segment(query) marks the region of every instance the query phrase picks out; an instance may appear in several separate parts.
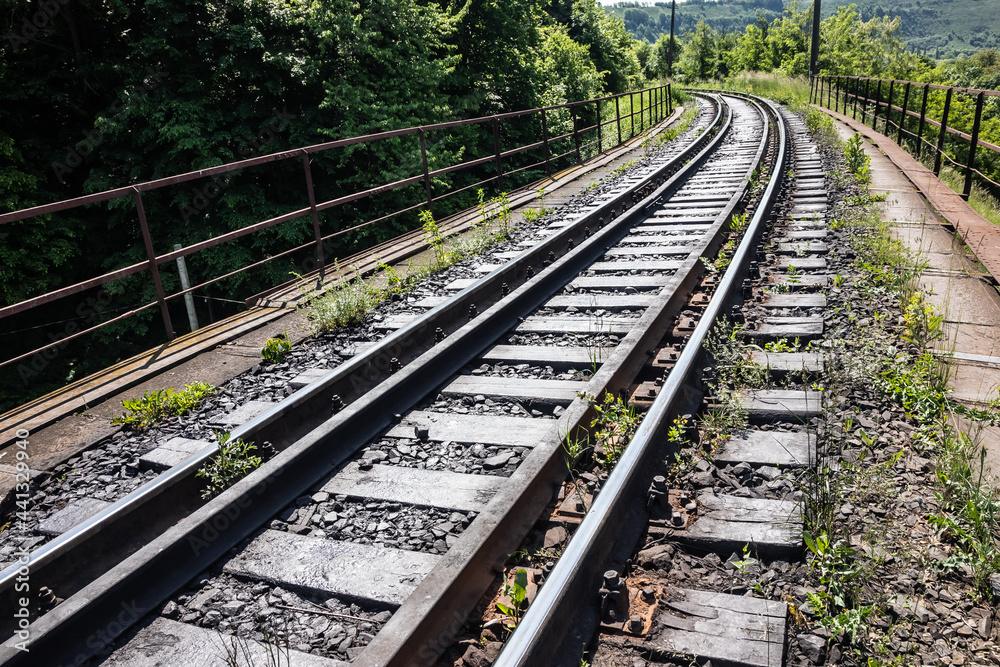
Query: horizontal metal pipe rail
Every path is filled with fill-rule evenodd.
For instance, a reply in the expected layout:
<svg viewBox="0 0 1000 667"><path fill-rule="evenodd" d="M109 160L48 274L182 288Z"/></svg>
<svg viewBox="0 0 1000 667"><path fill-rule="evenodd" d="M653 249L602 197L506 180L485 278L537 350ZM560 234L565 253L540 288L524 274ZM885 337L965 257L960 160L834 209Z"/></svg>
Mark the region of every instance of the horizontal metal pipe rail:
<svg viewBox="0 0 1000 667"><path fill-rule="evenodd" d="M493 154L432 170L325 201L316 202L309 158L336 149L412 135L420 138L419 148L422 164L427 165L426 133L491 123L497 136L499 122L568 110L573 113L590 105L599 108L601 102L614 100L618 110L620 98L636 93L623 93L599 98L489 116L400 129L343 139L265 155L12 212L0 214L0 225L65 211L128 196L134 200L140 229L145 240L146 260L0 308L0 320L128 276L150 272L157 296L156 301L137 306L112 320L101 322L15 357L0 361L1 368L71 341L156 306L160 308L167 339L172 340L175 336L167 302L180 299L186 294L282 257L314 247L320 282L325 276L324 242L349 232L343 229L324 235L319 227L318 213L411 185L424 184L427 196L425 201L350 227L354 231L420 208L432 209L435 202L495 181L503 191L503 178L529 167L504 168L504 164L515 156L565 138L578 138L581 133L598 131L606 124L622 121L621 115L565 134L504 151L497 141ZM155 252L143 204L142 194L171 186L216 177L245 169L296 158L303 162L308 205L161 255ZM313 218L313 238L309 243L284 251L221 276L211 278L192 288L166 294L159 276L159 266L257 232L308 216ZM431 182L437 177L490 164L497 164L497 173L475 183L435 195L431 191ZM651 118L659 120L667 116L671 105L652 105L653 91L669 100L670 88L668 84L640 90L640 109L632 108L632 118L638 113L641 119L648 110ZM555 156L547 155L541 163L548 170L551 163L570 155L571 151ZM642 106L643 94L648 92L649 106Z"/></svg>
<svg viewBox="0 0 1000 667"><path fill-rule="evenodd" d="M634 212L615 217L620 209L631 206L633 193L624 193L589 214L574 226L566 227L408 325L381 340L376 346L332 370L324 379L305 388L247 424L232 431L231 437L256 442L291 443L277 457L217 498L178 521L175 515L178 494L191 493L195 471L217 451L211 446L31 554L32 577L47 578L46 568L54 569L76 559L83 563L101 549L90 545L103 539L121 551L138 538L126 531L131 526L147 528L138 514L152 506L165 512L166 531L150 545L138 545L136 551L110 573L101 577L102 587L92 583L32 625L32 638L42 642L29 656L35 660L42 649L58 653L70 650L52 637L85 637L101 624L103 605L120 603L107 600L127 585L143 582L136 591L145 611L162 601L153 597L169 594L170 573L183 559L217 557L254 527L251 514L277 511L286 500L275 490L287 483L291 501L310 480L329 468L316 464L316 457L329 456L332 466L367 442L365 435L404 407L377 402L379 397L391 393L393 401L402 400L392 387L400 382L383 383L390 357L406 361L428 355L436 326L459 327L442 345L456 345L457 335L475 324L463 326L470 302L496 309L505 282L509 287L526 282L509 296L513 298L533 282L526 280L526 268L540 265L550 251L565 252L571 239L580 254L622 225ZM722 111L717 112L713 127L647 179L647 185L669 173L693 168L721 135ZM423 377L413 379L423 392L434 388L426 383L443 381L450 372L437 356L437 363L423 366ZM199 536L223 519L229 532L196 549ZM336 393L350 401L352 390L359 399L331 418L327 417L332 396ZM0 572L0 591L13 589L18 573L17 565ZM153 562L168 568L155 587L142 579ZM491 339L473 329L472 338L461 345L487 344ZM10 651L8 646L0 647L0 661L30 657ZM166 549L179 531L195 540ZM588 240L583 227L607 225ZM650 198L672 186L678 176L670 177ZM258 499L255 489L268 488L268 499ZM407 364L397 377L415 375ZM311 457L305 466L294 457ZM254 508L251 513L245 502L252 497ZM96 586L103 591L100 596L88 591ZM323 415L318 427L313 417ZM449 360L459 355L443 355Z"/></svg>
<svg viewBox="0 0 1000 667"><path fill-rule="evenodd" d="M1000 91L977 89L902 80L840 75L819 75L811 91L811 101L839 112L842 99L843 113L847 115L848 105L853 103L855 120L858 104L862 105L862 122L867 124L867 106L874 104L875 110L871 125L875 130L879 115L884 111L883 119L887 137L891 127L895 129L897 143L902 146L904 135L917 142L916 157L921 157L924 145L934 151L934 174L939 174L943 159L964 172L965 178L962 196L967 199L971 193L974 174L992 187L1000 189L1000 183L976 168L976 154L979 147L1000 155L1000 147L979 137L986 97L1000 97ZM965 132L949 125L949 117L957 95L966 95L975 99L970 132ZM941 119L937 120L927 117L928 92L932 90L944 92L945 96ZM945 137L950 136L966 141L966 157L964 164L945 151ZM911 90L922 90L920 111L909 109L910 100L916 101L918 94L911 95ZM928 125L937 129L935 145L924 138L924 130ZM906 121L911 118L919 119L916 132L906 128ZM897 106L894 91L903 91L903 101ZM868 97L873 83L876 87L875 97ZM881 91L887 84L887 91L884 100ZM860 89L863 82L865 87L863 95ZM893 115L898 113L898 120L893 120Z"/></svg>
<svg viewBox="0 0 1000 667"><path fill-rule="evenodd" d="M718 317L727 313L731 298L738 294L785 174L787 135L779 113L768 101L761 100L776 118L779 149L771 180L744 236L710 303L629 444L551 572L506 644L494 667L512 667L568 664L566 654L560 652L571 632L574 649L589 641L599 622L597 596L602 574L607 568L606 556L617 549L630 548L639 534L625 534L624 526L642 528L645 504L636 502L660 466L656 457L664 453L665 435L685 390L685 384L698 366L702 344ZM573 664L580 659L577 650Z"/></svg>

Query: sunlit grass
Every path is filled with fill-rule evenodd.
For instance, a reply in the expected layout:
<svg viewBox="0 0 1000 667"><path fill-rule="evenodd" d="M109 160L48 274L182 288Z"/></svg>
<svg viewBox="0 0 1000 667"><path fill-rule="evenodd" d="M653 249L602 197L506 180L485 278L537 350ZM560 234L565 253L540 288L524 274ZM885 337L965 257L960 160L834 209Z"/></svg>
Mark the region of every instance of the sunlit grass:
<svg viewBox="0 0 1000 667"><path fill-rule="evenodd" d="M795 111L803 111L808 107L810 87L808 77L790 77L774 73L752 72L743 72L725 80L705 82L691 85L690 88L718 88L749 93L770 99L786 106Z"/></svg>

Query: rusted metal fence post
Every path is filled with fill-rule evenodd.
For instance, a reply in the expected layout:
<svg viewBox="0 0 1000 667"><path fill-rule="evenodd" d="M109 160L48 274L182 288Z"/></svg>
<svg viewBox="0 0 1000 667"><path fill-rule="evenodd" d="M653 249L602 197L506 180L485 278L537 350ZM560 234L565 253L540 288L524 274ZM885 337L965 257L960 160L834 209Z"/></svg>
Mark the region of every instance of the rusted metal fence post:
<svg viewBox="0 0 1000 667"><path fill-rule="evenodd" d="M672 93L671 84L667 84L666 90L667 94L667 112L668 114L672 113Z"/></svg>
<svg viewBox="0 0 1000 667"><path fill-rule="evenodd" d="M891 131L891 126L893 106L893 96L895 80L890 80L890 84L887 99L885 122L885 135L888 137Z"/></svg>
<svg viewBox="0 0 1000 667"><path fill-rule="evenodd" d="M840 109L840 99L842 91L841 86L841 78L839 75L835 80L836 91L834 95L834 109L835 113L839 113Z"/></svg>
<svg viewBox="0 0 1000 667"><path fill-rule="evenodd" d="M325 259L322 247L322 240L312 176L309 154L303 149L302 159L313 227L315 247L315 258L318 268L317 289L321 286L325 277ZM427 170L426 155L424 153L424 171L426 180ZM428 205L430 205L429 187L428 185ZM423 149L423 137L421 133L421 144Z"/></svg>
<svg viewBox="0 0 1000 667"><path fill-rule="evenodd" d="M634 92L629 92L630 102L630 125L631 129L630 134L630 139L634 137L636 133L635 130L635 107Z"/></svg>
<svg viewBox="0 0 1000 667"><path fill-rule="evenodd" d="M616 121L617 127L618 145L621 145L623 141L622 138L621 122L620 103L620 99L621 95L615 96L615 101Z"/></svg>
<svg viewBox="0 0 1000 667"><path fill-rule="evenodd" d="M602 120L603 122L601 111L601 100L596 100L597 116L597 126L598 148L598 154L603 153L603 141Z"/></svg>
<svg viewBox="0 0 1000 667"><path fill-rule="evenodd" d="M942 158L942 153L947 132L947 124L953 88L948 88L946 94L942 117L941 125L938 137L934 167L934 174L939 175Z"/></svg>
<svg viewBox="0 0 1000 667"><path fill-rule="evenodd" d="M857 76L854 80L853 109L853 116L854 120L857 120L858 106L861 84L861 78Z"/></svg>
<svg viewBox="0 0 1000 667"><path fill-rule="evenodd" d="M433 198L431 181L429 175L429 167L428 163L425 132L423 128L419 128L418 133L420 143L423 174L423 179L428 210L433 214Z"/></svg>
<svg viewBox="0 0 1000 667"><path fill-rule="evenodd" d="M867 108L869 92L869 84L870 80L865 77L864 84L865 82L864 98L862 102L862 124L867 125Z"/></svg>
<svg viewBox="0 0 1000 667"><path fill-rule="evenodd" d="M138 187L133 187L133 196L135 202L150 272L152 276L161 314L167 335L168 341L173 341L176 335L173 328L157 263L155 253L140 191Z"/></svg>
<svg viewBox="0 0 1000 667"><path fill-rule="evenodd" d="M579 138L577 116L575 108L571 107L570 109L572 118L573 128L573 137L577 164L582 164L582 161L580 151L580 142Z"/></svg>
<svg viewBox="0 0 1000 667"><path fill-rule="evenodd" d="M922 101L917 134L917 142L916 157L919 159L922 153L923 141L923 137L922 137L925 125L927 103L930 84L929 83L924 85Z"/></svg>
<svg viewBox="0 0 1000 667"><path fill-rule="evenodd" d="M541 112L542 122L542 128L543 142L545 157L545 167L547 176L551 177L551 166L550 162L551 156L547 126L547 121L546 112L543 108Z"/></svg>
<svg viewBox="0 0 1000 667"><path fill-rule="evenodd" d="M493 116L492 121L492 125L494 144L496 169L499 192L505 192L504 186L499 131L499 122L497 118Z"/></svg>
<svg viewBox="0 0 1000 667"><path fill-rule="evenodd" d="M911 83L907 80L904 92L903 106L899 126L897 133L897 144L902 145L903 135L905 129L905 123L908 117L908 107Z"/></svg>
<svg viewBox="0 0 1000 667"><path fill-rule="evenodd" d="M963 192L963 196L967 201L970 196L972 186L973 172L975 163L975 159L979 138L985 93L981 90L977 96L975 116L970 142L965 182Z"/></svg>
<svg viewBox="0 0 1000 667"><path fill-rule="evenodd" d="M875 107L873 115L873 123L872 128L877 131L877 122L879 114L881 103L881 98L882 80L878 78L878 82L877 89L875 95Z"/></svg>

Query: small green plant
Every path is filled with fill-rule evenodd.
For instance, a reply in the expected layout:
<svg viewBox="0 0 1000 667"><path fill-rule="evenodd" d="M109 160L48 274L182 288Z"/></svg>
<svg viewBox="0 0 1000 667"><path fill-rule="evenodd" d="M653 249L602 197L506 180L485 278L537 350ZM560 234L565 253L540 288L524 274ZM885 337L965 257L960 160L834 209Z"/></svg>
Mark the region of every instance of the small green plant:
<svg viewBox="0 0 1000 667"><path fill-rule="evenodd" d="M598 427L594 433L596 440L595 450L603 457L601 464L609 469L614 467L634 433L640 421L634 407L619 397L606 393L600 403L592 399L591 404L596 413L596 417L591 421L591 427Z"/></svg>
<svg viewBox="0 0 1000 667"><path fill-rule="evenodd" d="M504 604L500 602L496 602L496 608L509 619L510 623L508 627L513 629L520 621L524 610L527 592L528 579L526 570L522 568L516 571L512 581L511 580L505 581L503 593L511 602L510 606Z"/></svg>
<svg viewBox="0 0 1000 667"><path fill-rule="evenodd" d="M182 391L177 391L173 388L145 392L142 397L121 401L126 412L112 419L112 424L120 424L135 430L142 430L150 427L163 420L173 416L180 416L195 408L204 398L215 393L215 387L205 382L197 382L186 385Z"/></svg>
<svg viewBox="0 0 1000 667"><path fill-rule="evenodd" d="M420 221L422 225L423 235L423 239L431 248L434 252L436 265L441 266L447 265L447 255L444 245L444 241L439 228L431 212L426 210L421 210L418 215ZM482 197L482 190L480 190L480 197Z"/></svg>
<svg viewBox="0 0 1000 667"><path fill-rule="evenodd" d="M381 271L387 282L389 289L393 291L397 291L403 288L407 282L406 277L395 268L378 259L377 262L377 268Z"/></svg>
<svg viewBox="0 0 1000 667"><path fill-rule="evenodd" d="M867 625L867 618L874 608L860 604L861 589L859 582L862 571L856 559L854 550L840 540L831 540L825 532L814 537L807 532L803 536L806 546L813 555L811 566L818 571L824 589L807 595L809 601L817 615L819 623L827 627L835 634L842 631L852 644L864 635Z"/></svg>
<svg viewBox="0 0 1000 667"><path fill-rule="evenodd" d="M796 284L801 283L801 272L794 266L790 264L788 267L786 272L787 276L787 282L792 284Z"/></svg>
<svg viewBox="0 0 1000 667"><path fill-rule="evenodd" d="M231 440L229 432L217 432L216 436L218 443L218 453L201 467L196 473L196 477L207 480L208 484L201 494L202 498L206 500L216 497L262 464L262 458L250 454L257 449L254 444L245 442L241 439Z"/></svg>
<svg viewBox="0 0 1000 667"><path fill-rule="evenodd" d="M278 336L267 339L261 351L261 355L264 360L270 363L280 363L291 349L291 344L287 339L287 333L283 336Z"/></svg>
<svg viewBox="0 0 1000 667"><path fill-rule="evenodd" d="M314 332L328 331L362 322L367 314L387 297L385 292L369 284L355 266L353 277L347 278L331 285L321 294L315 294L309 286L304 287L306 316L310 321Z"/></svg>
<svg viewBox="0 0 1000 667"><path fill-rule="evenodd" d="M845 143L844 154L847 169L862 183L867 184L870 179L870 157L864 152L863 145L863 140L860 133L856 133Z"/></svg>
<svg viewBox="0 0 1000 667"><path fill-rule="evenodd" d="M787 338L780 338L774 341L767 342L764 347L765 351L775 353L796 353L802 350L802 346L800 340L796 337L792 343L789 343Z"/></svg>

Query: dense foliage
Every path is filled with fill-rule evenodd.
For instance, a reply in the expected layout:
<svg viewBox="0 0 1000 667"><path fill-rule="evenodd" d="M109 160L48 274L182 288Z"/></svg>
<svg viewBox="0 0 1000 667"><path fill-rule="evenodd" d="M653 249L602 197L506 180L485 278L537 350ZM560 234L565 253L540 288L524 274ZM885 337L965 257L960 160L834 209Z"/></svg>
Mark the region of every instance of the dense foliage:
<svg viewBox="0 0 1000 667"><path fill-rule="evenodd" d="M970 55L978 50L1000 47L1000 3L983 0L945 0L935 3L917 0L825 0L820 8L824 19L837 13L841 7L855 4L859 12L866 20L883 17L900 17L903 34L911 50L939 59ZM677 3L676 28L678 36L685 30L692 31L701 20L720 33L742 32L746 26L761 20L769 24L783 13L788 0L686 0ZM670 0L652 3L618 2L605 6L609 13L623 20L627 29L637 38L654 43L663 33L669 33ZM811 12L811 2L803 0L802 6Z"/></svg>
<svg viewBox="0 0 1000 667"><path fill-rule="evenodd" d="M624 23L609 16L591 0L0 0L0 97L0 211L10 211L306 145L368 133L560 103L633 89L644 81ZM5 305L146 259L132 196L2 227L0 254L0 302ZM293 159L142 195L157 253L192 243L306 206L302 162ZM155 308L18 368L0 369L0 405L51 388L163 340L162 326ZM6 358L155 300L152 282L146 274L109 282L105 287L2 322ZM419 144L411 137L353 146L315 156L311 168L321 201L421 172ZM311 221L305 216L188 257L188 269L195 283L228 273L311 239ZM308 268L308 250L197 291L203 319L232 312L234 302L289 279L290 273ZM322 215L324 234L421 202L424 191L419 184L334 209ZM472 130L454 137L427 136L429 168L493 152L492 135ZM418 226L416 212L343 236L330 248L336 257ZM536 127L505 124L505 142L538 132ZM160 267L167 291L179 289L176 267ZM438 192L467 176L448 174L433 185ZM173 317L182 332L185 319L179 306Z"/></svg>

